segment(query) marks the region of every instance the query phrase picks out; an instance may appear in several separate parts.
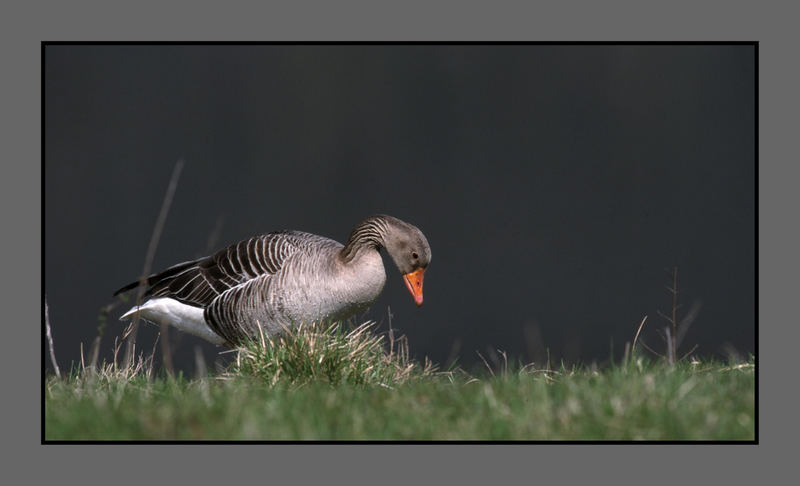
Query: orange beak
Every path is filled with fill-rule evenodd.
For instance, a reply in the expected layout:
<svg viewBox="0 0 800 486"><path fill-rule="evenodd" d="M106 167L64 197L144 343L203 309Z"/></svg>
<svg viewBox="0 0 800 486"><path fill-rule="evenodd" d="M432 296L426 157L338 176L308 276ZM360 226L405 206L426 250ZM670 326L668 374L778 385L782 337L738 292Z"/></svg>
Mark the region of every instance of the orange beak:
<svg viewBox="0 0 800 486"><path fill-rule="evenodd" d="M407 286L409 291L412 295L417 306L421 306L423 303L423 280L425 269L421 268L413 272L403 275L404 280Z"/></svg>

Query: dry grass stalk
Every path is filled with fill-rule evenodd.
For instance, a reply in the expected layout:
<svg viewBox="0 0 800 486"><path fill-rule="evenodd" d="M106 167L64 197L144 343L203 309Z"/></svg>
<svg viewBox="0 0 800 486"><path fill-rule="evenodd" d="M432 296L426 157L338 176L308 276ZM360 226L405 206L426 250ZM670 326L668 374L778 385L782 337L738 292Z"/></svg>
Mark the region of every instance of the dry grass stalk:
<svg viewBox="0 0 800 486"><path fill-rule="evenodd" d="M162 202L161 208L154 228L145 258L143 269L140 278L140 285L137 291L137 296L135 305L140 306L146 289L147 277L150 274L155 253L177 185L180 174L184 164L184 160L180 159L175 164L165 196ZM137 313L132 321L125 352L125 364L129 366L132 362L139 323L139 317Z"/></svg>
<svg viewBox="0 0 800 486"><path fill-rule="evenodd" d="M642 329L647 319L647 315L645 315L640 324L635 335L632 346L631 345L630 355L632 358L634 353L636 344Z"/></svg>
<svg viewBox="0 0 800 486"><path fill-rule="evenodd" d="M666 338L667 348L667 355L668 365L675 365L675 355L674 342L672 334L669 327L665 327Z"/></svg>
<svg viewBox="0 0 800 486"><path fill-rule="evenodd" d="M161 325L161 348L162 366L166 369L168 376L175 376L173 361L172 360L172 348L170 344L169 333L169 326Z"/></svg>
<svg viewBox="0 0 800 486"><path fill-rule="evenodd" d="M94 338L90 351L90 368L96 369L98 363L99 357L99 351L101 340L101 336L99 335Z"/></svg>
<svg viewBox="0 0 800 486"><path fill-rule="evenodd" d="M44 303L45 318L46 332L46 337L48 341L50 358L56 375L60 377L61 373L55 357L54 346L49 318L49 308L47 302L47 298L45 294Z"/></svg>
<svg viewBox="0 0 800 486"><path fill-rule="evenodd" d="M476 351L476 352L483 362L484 364L487 368L492 376L493 377L495 377L495 374L492 368L487 361L480 352Z"/></svg>
<svg viewBox="0 0 800 486"><path fill-rule="evenodd" d="M639 341L643 347L653 354L663 359L666 359L666 356L656 351L646 344L646 343L643 339Z"/></svg>
<svg viewBox="0 0 800 486"><path fill-rule="evenodd" d="M632 357L637 341L648 351L661 358L669 364L673 365L689 356L697 349L697 344L679 358L678 354L679 348L690 326L697 317L701 305L701 301L695 301L687 314L679 322L678 317L678 297L679 291L677 286L678 268L673 266L671 273L671 286L664 286L671 293L671 310L670 315L666 315L660 311L656 311L667 323L662 334L661 328L654 331L664 340L666 349L665 354L659 353L646 344L643 338L638 339L647 316L642 321L636 333L630 355Z"/></svg>

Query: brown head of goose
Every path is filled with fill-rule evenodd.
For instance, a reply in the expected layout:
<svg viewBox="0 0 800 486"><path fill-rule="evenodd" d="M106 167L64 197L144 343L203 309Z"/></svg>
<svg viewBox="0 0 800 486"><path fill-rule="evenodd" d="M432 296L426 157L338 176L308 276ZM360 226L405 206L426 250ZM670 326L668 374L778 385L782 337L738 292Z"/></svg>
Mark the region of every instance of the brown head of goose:
<svg viewBox="0 0 800 486"><path fill-rule="evenodd" d="M376 215L361 221L353 230L345 245L324 237L292 230L279 231L253 237L229 246L207 257L175 265L147 278L146 302L121 316L121 321L137 315L156 324L168 324L219 345L235 345L244 338L256 338L261 331L268 335L280 334L285 326L344 319L364 310L377 299L387 279L379 251L384 247L399 270L416 304L423 305L423 275L431 260L431 250L423 233L413 225L387 215ZM138 280L118 290L114 295L138 287Z"/></svg>

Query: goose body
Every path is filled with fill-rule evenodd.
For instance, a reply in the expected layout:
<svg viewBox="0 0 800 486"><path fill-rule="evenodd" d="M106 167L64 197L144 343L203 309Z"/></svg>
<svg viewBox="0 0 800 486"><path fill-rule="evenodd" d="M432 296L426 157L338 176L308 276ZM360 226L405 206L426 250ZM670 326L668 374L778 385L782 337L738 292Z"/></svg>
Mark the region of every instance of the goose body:
<svg viewBox="0 0 800 486"><path fill-rule="evenodd" d="M286 326L345 319L368 308L379 296L385 284L386 274L379 251L385 248L401 272L418 306L422 303L422 277L431 257L429 245L419 229L392 216L378 215L365 219L356 226L345 245L328 238L299 231L285 230L252 237L229 246L207 257L178 264L147 278L146 302L124 314L120 319L128 319L137 316L158 324L168 324L219 345L233 346L243 339L257 337L261 331L267 335L279 334ZM115 295L139 286L138 281L119 289Z"/></svg>

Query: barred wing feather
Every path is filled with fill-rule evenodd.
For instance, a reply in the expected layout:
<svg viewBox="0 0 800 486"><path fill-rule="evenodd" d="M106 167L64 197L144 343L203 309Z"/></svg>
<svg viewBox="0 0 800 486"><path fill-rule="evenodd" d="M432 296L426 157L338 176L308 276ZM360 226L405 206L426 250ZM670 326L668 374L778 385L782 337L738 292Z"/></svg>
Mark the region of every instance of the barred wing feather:
<svg viewBox="0 0 800 486"><path fill-rule="evenodd" d="M155 297L169 297L186 304L204 307L208 306L218 296L227 290L262 276L269 276L278 272L288 256L307 248L325 238L297 231L280 231L252 237L229 246L207 257L173 266L157 274L152 275L146 280L149 287L145 295ZM140 282L134 282L117 291L115 295L138 286Z"/></svg>

